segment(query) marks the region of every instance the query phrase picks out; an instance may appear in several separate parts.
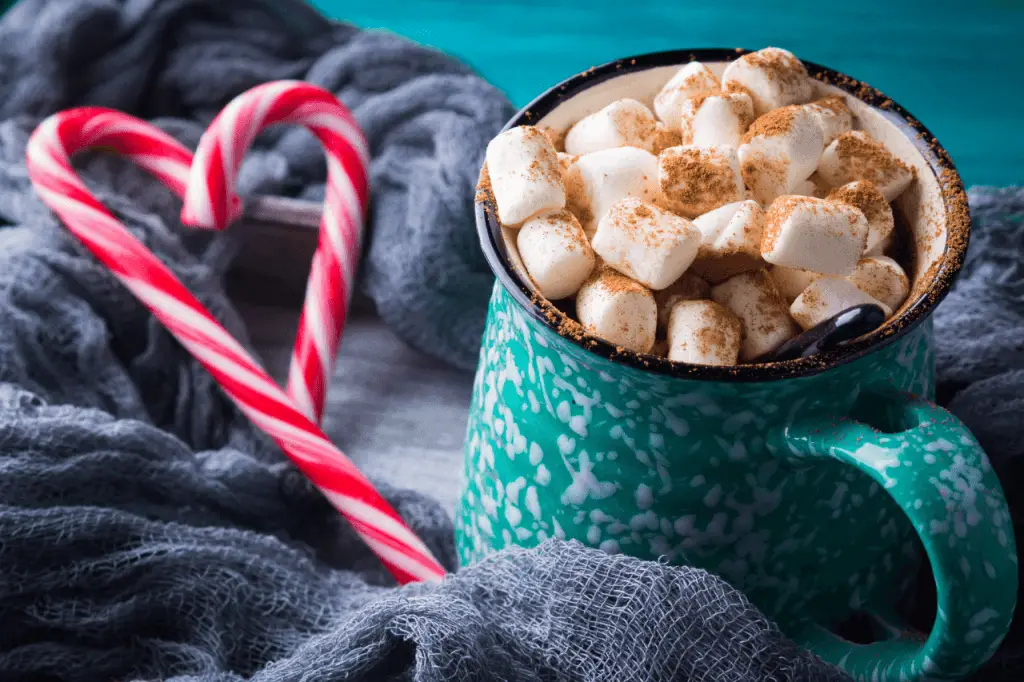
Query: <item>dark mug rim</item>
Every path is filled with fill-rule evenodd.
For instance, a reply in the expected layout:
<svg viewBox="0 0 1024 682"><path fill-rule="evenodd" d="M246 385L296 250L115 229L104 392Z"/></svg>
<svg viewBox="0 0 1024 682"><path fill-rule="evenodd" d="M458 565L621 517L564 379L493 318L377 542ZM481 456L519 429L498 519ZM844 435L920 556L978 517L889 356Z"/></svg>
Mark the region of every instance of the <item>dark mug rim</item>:
<svg viewBox="0 0 1024 682"><path fill-rule="evenodd" d="M835 349L809 357L779 362L727 366L693 365L673 362L657 356L625 351L595 336L560 334L558 319L513 268L489 192L478 193L475 206L477 229L486 260L502 286L532 317L561 338L607 360L650 372L690 380L735 381L749 382L778 380L814 375L865 356L892 343L922 323L949 291L962 264L968 246L970 221L963 183L949 155L931 132L904 108L875 88L830 68L803 60L810 76L838 88L878 111L914 144L939 183L947 231L946 244L932 281L898 317L874 332ZM752 51L739 48L702 48L657 52L621 58L579 73L548 89L515 114L501 131L538 121L564 102L597 84L628 73L698 61L718 62L731 61Z"/></svg>

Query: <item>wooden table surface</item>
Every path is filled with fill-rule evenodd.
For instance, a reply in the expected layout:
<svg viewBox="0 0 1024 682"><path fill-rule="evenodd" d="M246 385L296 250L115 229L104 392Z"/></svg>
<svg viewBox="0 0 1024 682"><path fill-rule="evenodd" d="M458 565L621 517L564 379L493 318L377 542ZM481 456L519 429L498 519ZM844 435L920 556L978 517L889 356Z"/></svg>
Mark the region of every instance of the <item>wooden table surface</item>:
<svg viewBox="0 0 1024 682"><path fill-rule="evenodd" d="M688 47L783 47L808 60L827 65L873 85L911 111L947 147L968 185L1024 185L1024 62L1017 47L1024 36L1024 0L914 0L843 2L797 0L781 3L758 0L691 0L684 2L593 0L377 0L357 3L338 0L312 0L324 13L369 28L384 28L462 57L508 94L515 104L523 105L546 88L585 68L631 54Z"/></svg>
<svg viewBox="0 0 1024 682"><path fill-rule="evenodd" d="M451 368L408 347L396 338L366 305L357 305L348 323L328 397L324 423L325 433L370 477L400 487L419 490L439 500L450 513L454 509L462 460L462 448L473 374ZM252 343L272 376L283 386L286 378L299 312L276 306L261 306L241 303L237 306L248 327Z"/></svg>

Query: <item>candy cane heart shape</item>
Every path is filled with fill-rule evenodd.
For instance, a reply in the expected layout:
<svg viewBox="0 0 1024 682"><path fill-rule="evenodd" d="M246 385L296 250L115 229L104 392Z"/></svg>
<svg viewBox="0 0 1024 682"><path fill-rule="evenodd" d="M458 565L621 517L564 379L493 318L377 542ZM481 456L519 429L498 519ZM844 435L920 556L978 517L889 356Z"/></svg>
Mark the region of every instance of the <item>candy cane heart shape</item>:
<svg viewBox="0 0 1024 682"><path fill-rule="evenodd" d="M367 184L368 149L363 136L351 113L329 91L302 82L278 81L255 87L232 100L202 135L195 157L181 218L185 224L223 230L231 220L229 208L235 201L235 182L243 157L260 131L271 125L288 123L303 126L316 136L326 152L328 172L318 246L312 262L287 384L288 393L311 419L320 422L330 378L355 282L368 189Z"/></svg>
<svg viewBox="0 0 1024 682"><path fill-rule="evenodd" d="M106 109L85 108L61 112L43 121L28 142L27 161L30 177L41 199L58 215L72 233L133 292L210 373L249 419L272 438L339 510L400 583L440 579L445 572L425 546L350 461L268 376L256 360L225 330L179 280L92 195L71 166L71 156L79 150L98 147L118 152L157 176L177 192L184 192L191 154L169 136L140 120Z"/></svg>

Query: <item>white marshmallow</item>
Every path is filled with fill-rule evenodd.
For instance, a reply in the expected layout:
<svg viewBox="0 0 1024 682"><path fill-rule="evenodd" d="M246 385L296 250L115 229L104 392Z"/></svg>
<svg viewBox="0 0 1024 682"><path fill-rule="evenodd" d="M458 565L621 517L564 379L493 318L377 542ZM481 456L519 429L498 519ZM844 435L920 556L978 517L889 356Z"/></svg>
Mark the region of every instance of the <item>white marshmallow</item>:
<svg viewBox="0 0 1024 682"><path fill-rule="evenodd" d="M879 190L888 202L893 202L910 184L914 178L913 169L890 152L883 144L875 140L863 131L856 130L841 134L826 148L821 157L818 172L830 186L837 187L858 180L870 180Z"/></svg>
<svg viewBox="0 0 1024 682"><path fill-rule="evenodd" d="M577 318L587 332L602 338L612 344L640 353L647 353L654 345L657 323L657 308L652 294L645 287L610 268L603 268L584 283L576 297Z"/></svg>
<svg viewBox="0 0 1024 682"><path fill-rule="evenodd" d="M705 91L718 91L722 89L719 80L708 67L699 62L690 62L684 66L670 79L656 96L654 100L654 109L658 117L672 129L679 129L681 112L684 104L688 98Z"/></svg>
<svg viewBox="0 0 1024 682"><path fill-rule="evenodd" d="M570 167L566 177L566 184L569 207L579 216L585 231L592 237L600 220L615 203L625 198L634 197L649 203L656 203L660 197L658 182L658 158L648 152L633 147L624 147L596 152L580 156Z"/></svg>
<svg viewBox="0 0 1024 682"><path fill-rule="evenodd" d="M890 237L894 230L894 217L891 207L882 194L871 181L855 181L832 190L827 196L828 200L845 203L853 206L860 210L864 215L868 225L868 236L866 246L866 252L871 252L877 248L884 249L885 243Z"/></svg>
<svg viewBox="0 0 1024 682"><path fill-rule="evenodd" d="M564 142L566 153L581 155L612 148L628 146L641 148L649 152L653 150L656 138L656 120L652 112L643 104L633 99L623 99L611 103L599 111L585 117L576 123L567 133Z"/></svg>
<svg viewBox="0 0 1024 682"><path fill-rule="evenodd" d="M752 360L774 349L798 333L798 328L790 317L786 306L767 271L763 269L740 274L712 288L711 296L714 301L723 305L742 321L743 335L740 353L740 359Z"/></svg>
<svg viewBox="0 0 1024 682"><path fill-rule="evenodd" d="M853 274L848 278L856 287L893 310L897 310L908 296L910 283L905 271L895 260L884 256L863 258L858 264Z"/></svg>
<svg viewBox="0 0 1024 682"><path fill-rule="evenodd" d="M560 209L565 206L566 197L563 176L557 153L546 136L537 128L530 126L520 126L501 133L488 144L486 152L486 162L491 188L500 222L507 227L517 227L527 219L544 211Z"/></svg>
<svg viewBox="0 0 1024 682"><path fill-rule="evenodd" d="M872 247L867 248L865 252L865 256L883 256L890 252L894 242L894 238L893 234L890 234Z"/></svg>
<svg viewBox="0 0 1024 682"><path fill-rule="evenodd" d="M656 132L653 151L654 154L660 154L664 149L681 145L681 136L679 131L670 127L659 120L656 125Z"/></svg>
<svg viewBox="0 0 1024 682"><path fill-rule="evenodd" d="M726 204L745 199L745 194L736 151L733 147L725 146L702 148L691 145L684 145L664 150L658 157L658 180L666 206L676 213L692 218Z"/></svg>
<svg viewBox="0 0 1024 682"><path fill-rule="evenodd" d="M791 53L782 49L769 47L743 56L729 64L724 71L722 81L724 88L728 91L745 91L751 96L756 114L760 116L773 109L788 105L806 103L813 95L813 87L804 65Z"/></svg>
<svg viewBox="0 0 1024 682"><path fill-rule="evenodd" d="M813 114L823 133L824 145L828 145L840 135L853 129L853 115L842 96L834 95L816 100L804 106Z"/></svg>
<svg viewBox="0 0 1024 682"><path fill-rule="evenodd" d="M709 300L680 301L672 308L667 330L668 342L668 359L677 362L706 365L736 365L740 349L742 327L740 320L724 306Z"/></svg>
<svg viewBox="0 0 1024 682"><path fill-rule="evenodd" d="M756 119L745 135L738 151L744 181L750 189L754 199L766 206L777 197L791 193L801 181L806 180L814 171L822 154L823 134L813 114L803 107L789 106L770 112Z"/></svg>
<svg viewBox="0 0 1024 682"><path fill-rule="evenodd" d="M585 234L576 217L566 210L561 210L543 214L527 221L519 230L517 236L517 246L522 261L530 277L542 295L551 300L561 299L575 294L594 269L596 258Z"/></svg>
<svg viewBox="0 0 1024 682"><path fill-rule="evenodd" d="M563 177L567 176L569 168L578 158L578 156L569 154L562 152L558 152L557 155L558 160L563 172Z"/></svg>
<svg viewBox="0 0 1024 682"><path fill-rule="evenodd" d="M610 266L653 290L664 289L678 279L694 260L701 243L701 232L688 220L634 198L628 198L614 204L600 221L592 242L594 251Z"/></svg>
<svg viewBox="0 0 1024 682"><path fill-rule="evenodd" d="M789 192L791 195L802 196L808 196L818 198L825 198L829 192L827 186L815 172L807 179L797 184L795 188Z"/></svg>
<svg viewBox="0 0 1024 682"><path fill-rule="evenodd" d="M760 252L765 214L764 210L755 201L747 200L722 206L694 219L694 225L700 230L702 238L700 251L690 270L714 285L743 272L764 267Z"/></svg>
<svg viewBox="0 0 1024 682"><path fill-rule="evenodd" d="M867 222L860 210L847 204L808 197L783 196L774 201L767 212L761 250L763 258L770 263L824 274L845 275L851 274L864 251L868 232Z"/></svg>
<svg viewBox="0 0 1024 682"><path fill-rule="evenodd" d="M893 312L889 307L860 290L846 278L831 276L823 276L813 282L795 299L790 308L791 317L805 330L809 329L834 316L854 306L865 304L874 304L882 307L887 318Z"/></svg>
<svg viewBox="0 0 1024 682"><path fill-rule="evenodd" d="M823 275L800 269L781 266L772 266L769 271L780 294L788 305L792 303L812 282Z"/></svg>
<svg viewBox="0 0 1024 682"><path fill-rule="evenodd" d="M658 307L658 323L659 329L664 329L668 326L669 316L673 306L680 301L686 301L706 299L710 298L710 287L708 283L688 270L678 279L666 288L654 292L655 300Z"/></svg>
<svg viewBox="0 0 1024 682"><path fill-rule="evenodd" d="M753 106L749 96L744 93L703 93L685 100L681 112L681 144L708 147L726 145L736 148L740 145L743 135L754 121Z"/></svg>

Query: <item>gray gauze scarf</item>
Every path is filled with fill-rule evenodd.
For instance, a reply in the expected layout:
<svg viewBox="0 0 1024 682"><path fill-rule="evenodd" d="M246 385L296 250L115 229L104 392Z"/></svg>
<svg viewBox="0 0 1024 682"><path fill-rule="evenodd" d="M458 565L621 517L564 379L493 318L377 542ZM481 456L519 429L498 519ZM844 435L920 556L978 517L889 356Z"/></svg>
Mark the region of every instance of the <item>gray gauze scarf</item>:
<svg viewBox="0 0 1024 682"><path fill-rule="evenodd" d="M326 22L299 2L236 0L25 0L0 22L0 276L0 680L350 680L694 680L698 681L843 680L845 676L792 644L736 591L704 571L613 557L566 542L504 552L437 585L396 588L338 515L224 397L210 378L48 212L30 188L23 161L26 138L41 116L74 104L106 105L151 119L193 148L206 122L235 94L267 79L302 78L332 89L353 109L371 141L374 202L362 285L395 333L457 366L473 365L491 278L476 248L471 212L473 185L484 147L512 110L502 95L449 57L391 36ZM1020 193L976 193L980 253L939 315L940 365L953 409L972 426L999 465L1011 471L1024 447L1020 434L1021 339ZM79 166L91 187L244 343L246 334L219 283L229 255L224 240L198 242L177 223L178 200L142 173L110 157L84 155ZM243 168L242 191L320 197L324 175L322 152L304 132L283 128L266 134ZM385 489L385 494L450 569L455 562L450 520L436 503L413 492Z"/></svg>

